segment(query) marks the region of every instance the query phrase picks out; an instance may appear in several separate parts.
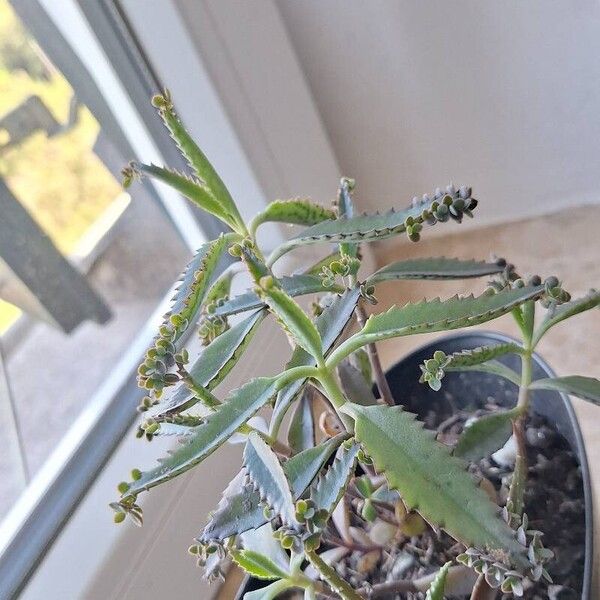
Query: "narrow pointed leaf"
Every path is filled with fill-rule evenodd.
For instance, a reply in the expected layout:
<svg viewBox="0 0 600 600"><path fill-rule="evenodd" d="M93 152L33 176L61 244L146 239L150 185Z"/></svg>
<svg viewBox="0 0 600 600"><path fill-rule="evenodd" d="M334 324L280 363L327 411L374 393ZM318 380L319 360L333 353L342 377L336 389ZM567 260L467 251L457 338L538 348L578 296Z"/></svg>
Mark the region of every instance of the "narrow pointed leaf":
<svg viewBox="0 0 600 600"><path fill-rule="evenodd" d="M471 296L463 297L455 296L442 302L439 298L414 304L407 304L402 307L394 306L386 312L371 316L361 331L350 338L336 350L333 363L364 345L391 338L422 333L449 330L481 324L506 314L525 301L539 297L544 291L543 285L506 290L491 295L485 294L477 297Z"/></svg>
<svg viewBox="0 0 600 600"><path fill-rule="evenodd" d="M299 246L320 243L350 243L369 242L382 240L405 232L407 219L412 219L414 223L421 224L425 222L423 215L424 210L431 211L433 202L417 205L402 211L397 212L393 209L383 214L366 214L322 222L306 229L279 246L271 255L268 262L272 264L287 252Z"/></svg>
<svg viewBox="0 0 600 600"><path fill-rule="evenodd" d="M327 468L323 474L318 477L315 483L311 486L310 495L311 500L315 503L316 510L325 510L331 514L344 494L349 483L355 472L358 453L360 449L360 445L354 442L346 442L339 448L336 456L332 464Z"/></svg>
<svg viewBox="0 0 600 600"><path fill-rule="evenodd" d="M231 227L236 223L232 218L203 183L175 170L151 164L136 163L135 166L143 173L168 185L190 200L200 208L216 217Z"/></svg>
<svg viewBox="0 0 600 600"><path fill-rule="evenodd" d="M348 290L342 295L336 298L315 320L315 325L321 336L322 342L322 351L324 355L331 349L353 315L359 296L359 289ZM297 380L280 391L277 397L272 418L272 423L277 423L282 419L290 405L299 393L306 380ZM286 366L286 370L298 366L316 366L316 359L301 348L296 348Z"/></svg>
<svg viewBox="0 0 600 600"><path fill-rule="evenodd" d="M246 476L245 471L241 471L232 481L225 491L216 511L211 517L198 541L222 540L233 535L252 529L260 527L266 523L259 495L252 487L244 484ZM301 452L284 463L283 467L292 489L294 501L298 499L310 484L322 467L342 441L344 436L340 436L331 439L313 448Z"/></svg>
<svg viewBox="0 0 600 600"><path fill-rule="evenodd" d="M326 220L335 219L336 215L334 211L323 206L306 199L293 199L289 200L276 200L270 203L265 209L253 222L253 227L255 230L261 224L267 222L280 222L298 225L311 226Z"/></svg>
<svg viewBox="0 0 600 600"><path fill-rule="evenodd" d="M530 386L530 389L537 390L539 389L552 390L574 395L596 404L600 404L600 380L595 378L580 376L566 376L561 377L535 380Z"/></svg>
<svg viewBox="0 0 600 600"><path fill-rule="evenodd" d="M461 457L468 461L474 462L490 455L502 447L510 437L512 433L512 420L518 416L518 410L499 412L483 416L467 424L460 437L454 451L455 456Z"/></svg>
<svg viewBox="0 0 600 600"><path fill-rule="evenodd" d="M364 405L371 405L378 404L372 390L372 384L366 380L362 372L351 364L348 360L344 360L337 367L341 385L346 397L353 403Z"/></svg>
<svg viewBox="0 0 600 600"><path fill-rule="evenodd" d="M176 114L170 101L158 112L174 140L196 175L203 181L210 192L221 207L231 225L243 226L243 221L235 204L228 190L208 159L191 137Z"/></svg>
<svg viewBox="0 0 600 600"><path fill-rule="evenodd" d="M600 306L600 291L594 290L590 290L584 297L570 301L555 308L542 322L534 335L534 344L536 344L547 331L554 326L564 320L588 310Z"/></svg>
<svg viewBox="0 0 600 600"><path fill-rule="evenodd" d="M161 415L172 412L176 412L187 409L194 405L198 399L198 388L204 388L209 391L214 389L227 375L237 363L250 343L254 335L267 313L263 310L259 310L238 323L218 337L204 349L189 369L190 375L194 383L195 391L192 391L186 383L182 383L166 393L164 398L151 412L152 416Z"/></svg>
<svg viewBox="0 0 600 600"><path fill-rule="evenodd" d="M315 446L315 426L312 411L312 401L311 401L313 390L309 388L305 390L293 413L291 418L287 436L288 444L294 454L311 447Z"/></svg>
<svg viewBox="0 0 600 600"><path fill-rule="evenodd" d="M313 356L317 358L322 358L322 343L320 335L316 327L310 318L290 296L282 289L274 285L266 289L262 289L260 294L273 313L277 316L278 320L293 338L298 345Z"/></svg>
<svg viewBox="0 0 600 600"><path fill-rule="evenodd" d="M263 378L254 379L231 393L228 399L220 406L218 410L208 416L203 424L198 426L196 434L188 439L172 453L161 460L159 465L153 469L143 472L141 478L131 483L127 494L134 494L151 488L175 477L185 472L206 458L227 440L238 428L244 424L266 404L275 395L277 388L277 378Z"/></svg>
<svg viewBox="0 0 600 600"><path fill-rule="evenodd" d="M449 569L452 563L448 561L437 573L426 594L425 600L444 600L444 592L446 583L446 579L448 574Z"/></svg>
<svg viewBox="0 0 600 600"><path fill-rule="evenodd" d="M175 331L175 336L171 341L176 342L193 322L200 308L211 285L214 281L217 268L230 240L230 236L222 234L219 238L202 246L187 266L182 275L181 282L173 296L171 308L166 316L167 322ZM184 325L173 324L174 319L183 321Z"/></svg>
<svg viewBox="0 0 600 600"><path fill-rule="evenodd" d="M523 350L518 344L511 342L478 347L473 349L467 349L448 355L446 363L444 363L444 368L457 368L465 366L471 366L483 363L509 353L519 353Z"/></svg>
<svg viewBox="0 0 600 600"><path fill-rule="evenodd" d="M337 204L339 216L342 219L348 219L353 218L355 212L351 192L349 179L343 178L338 189ZM358 248L358 244L353 244L342 242L339 245L340 254L355 257L357 256Z"/></svg>
<svg viewBox="0 0 600 600"><path fill-rule="evenodd" d="M514 371L502 363L496 360L490 360L480 364L476 364L468 366L455 367L449 367L447 371L471 371L487 373L499 376L504 378L518 387L520 384L520 376Z"/></svg>
<svg viewBox="0 0 600 600"><path fill-rule="evenodd" d="M403 411L401 407L380 406L366 407L348 403L343 409L355 419L355 434L379 471L384 473L390 487L399 491L408 509L418 510L421 515L430 522L445 529L449 534L466 545L484 548L489 551L502 551L508 554L517 565L524 566L528 563L523 550L514 537L514 532L498 517L498 508L476 484L470 474L465 471L466 464L461 460L449 454L449 450L434 440L433 433L425 430L413 414Z"/></svg>
<svg viewBox="0 0 600 600"><path fill-rule="evenodd" d="M320 278L314 275L305 274L290 276L283 276L280 280L280 284L282 288L288 295L293 297L310 294L321 293L328 291L332 291L339 292L344 291L338 286L332 288L325 289ZM221 306L217 307L214 314L224 316L238 313L263 307L264 303L254 291L248 291L233 298L223 303Z"/></svg>
<svg viewBox="0 0 600 600"><path fill-rule="evenodd" d="M458 279L481 277L502 272L504 267L496 263L489 263L471 260L462 260L454 258L440 257L436 258L420 258L400 261L389 264L367 278L367 283L374 284L389 280L414 279L428 279L435 280Z"/></svg>
<svg viewBox="0 0 600 600"><path fill-rule="evenodd" d="M279 516L285 524L295 524L295 510L291 487L287 477L277 456L271 448L262 438L259 434L253 432L248 437L248 441L244 450L243 463L247 474L263 502Z"/></svg>
<svg viewBox="0 0 600 600"><path fill-rule="evenodd" d="M238 550L232 549L228 551L233 561L247 573L253 577L263 580L272 580L285 578L289 575L267 557L260 553L249 549Z"/></svg>

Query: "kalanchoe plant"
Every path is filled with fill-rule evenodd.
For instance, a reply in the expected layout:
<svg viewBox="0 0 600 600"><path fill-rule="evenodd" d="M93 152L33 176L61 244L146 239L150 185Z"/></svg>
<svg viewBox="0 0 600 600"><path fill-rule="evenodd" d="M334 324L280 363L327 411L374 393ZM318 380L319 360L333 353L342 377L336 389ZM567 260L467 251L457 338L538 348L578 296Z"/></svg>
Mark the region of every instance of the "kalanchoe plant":
<svg viewBox="0 0 600 600"><path fill-rule="evenodd" d="M549 578L544 566L553 554L542 546L542 532L530 530L524 508L525 473L524 422L535 389L556 389L600 402L600 381L577 376L532 380L532 354L541 338L557 323L600 304L600 293L593 291L583 298L571 299L556 277L522 279L506 261L466 261L450 258L423 258L395 262L362 279L360 245L404 234L415 243L429 226L470 217L477 205L469 187L438 189L404 208L383 214L355 214L352 201L353 181L342 178L335 204L329 209L302 199L274 202L246 225L227 188L178 119L168 92L152 102L190 166L189 174L135 162L123 170L125 185L144 175L169 184L220 221L230 230L201 247L184 271L171 308L139 370L139 384L148 391L139 409L145 415L138 436L178 435L183 443L148 471L133 470L130 481L119 484L120 500L112 504L117 523L129 516L137 525L143 522L137 496L193 468L233 437L246 439L242 467L189 551L212 577L221 572L223 560L231 560L253 576L271 582L260 591L247 593L245 599L276 598L287 589L303 590L305 598L332 597L354 600L372 596L378 586L355 588L336 571L335 559L346 546L362 547L367 557L371 547L347 539L348 507L356 508L360 518L378 531L379 544L393 543L400 535L417 536L427 528L442 529L464 547L457 561L480 573L473 598L487 585L520 595L527 579ZM469 423L455 449L447 448L392 396L377 356L376 343L390 338L476 326L511 312L523 335L522 343L504 343L449 355L437 351L422 367L422 381L438 391L447 372L475 370L497 374L521 386L516 407ZM294 347L283 372L253 379L224 398L214 395L215 387L227 377L269 314L285 331ZM480 295L409 303L366 317L365 303L376 304L377 285L388 280L442 280L492 276L494 280ZM507 505L497 506L466 470L467 463L496 451L513 434L517 445L517 460ZM296 247L327 244L333 253L303 273L286 276L273 273L274 263ZM258 226L271 220L305 227L266 257L256 241ZM426 598L442 599L446 579L465 567L445 564L433 580ZM231 281L236 269L249 272L254 287L232 298ZM187 334L197 327L205 349L193 357L183 346ZM509 369L496 359L510 352L522 356L521 374ZM380 584L388 591L417 591L420 582L402 581ZM321 292L309 315L293 297ZM261 427L256 415L266 407L272 408L269 427ZM316 418L318 399L325 399L329 408ZM536 303L546 310L536 325ZM223 267L226 254L234 258L234 266ZM290 418L286 437L281 430L285 416ZM374 379L380 398L372 393Z"/></svg>

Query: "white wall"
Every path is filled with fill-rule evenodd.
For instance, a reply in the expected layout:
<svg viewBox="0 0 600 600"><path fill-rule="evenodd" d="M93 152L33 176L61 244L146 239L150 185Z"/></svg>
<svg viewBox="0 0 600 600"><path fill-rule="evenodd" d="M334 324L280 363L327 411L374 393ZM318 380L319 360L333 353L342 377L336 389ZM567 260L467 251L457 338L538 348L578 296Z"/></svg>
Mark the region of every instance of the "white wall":
<svg viewBox="0 0 600 600"><path fill-rule="evenodd" d="M383 208L392 203L402 205L415 194L421 194L452 181L473 185L475 196L483 200L476 223L508 220L598 200L600 177L600 3L595 0L564 2L545 0L480 1L476 0L376 0L368 3L361 0L278 0L278 5L344 174L358 179L357 193L369 209Z"/></svg>

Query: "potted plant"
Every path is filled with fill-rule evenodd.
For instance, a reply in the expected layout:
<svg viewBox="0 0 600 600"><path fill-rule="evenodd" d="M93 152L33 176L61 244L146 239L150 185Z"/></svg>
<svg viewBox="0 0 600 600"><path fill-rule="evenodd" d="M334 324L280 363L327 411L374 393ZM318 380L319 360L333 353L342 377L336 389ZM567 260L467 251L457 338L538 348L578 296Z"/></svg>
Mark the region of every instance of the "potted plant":
<svg viewBox="0 0 600 600"><path fill-rule="evenodd" d="M556 324L599 305L599 291L573 300L556 277L522 279L506 261L465 261L449 258L423 258L396 262L362 277L360 245L404 234L417 243L425 227L470 218L477 205L469 187L439 189L403 210L379 214L354 215L351 179L342 179L334 206L329 209L306 200L274 201L246 225L225 185L180 122L167 91L152 102L190 166L190 175L154 165L132 163L123 170L125 186L142 175L164 181L221 221L230 231L202 246L185 269L171 309L139 369L139 383L148 392L139 409L145 415L137 436L180 435L183 443L150 470L133 469L130 481L119 484L120 499L112 505L117 523L129 516L137 525L143 521L138 495L195 467L234 435L246 440L241 468L190 550L210 578L220 574L225 560L232 560L259 582L243 592L246 600L281 598L296 592L307 598L342 598L347 600L405 594L412 598L455 595L481 599L501 594L541 598L562 582L550 583L554 552L544 544L536 502L544 491L544 466L556 455L565 456L561 478L569 481L573 503L583 499L581 473L560 436L560 421L531 410L539 390L574 394L596 403L600 400L600 380L581 376L555 377L535 358L535 346ZM460 337L417 355L422 367L401 365L390 373L394 394L381 368L375 345L381 340L427 332L448 331L481 324L510 312L523 333L520 341L486 337L480 344ZM252 336L270 314L286 332L293 348L283 372L251 380L222 399L213 393L252 342ZM396 279L453 279L490 276L491 281L480 295L399 305L367 317L365 305L376 305L378 283ZM328 244L333 252L300 274L275 275L272 267L286 252L311 244ZM306 227L265 257L255 239L258 226L272 220ZM239 296L230 296L233 268L221 266L227 253L250 274L254 287ZM183 346L187 332L197 326L206 348L193 358ZM409 382L436 395L421 405L408 392ZM446 382L451 390L460 382L460 402L440 404ZM322 294L308 314L294 299L297 295ZM518 391L490 401L501 380ZM268 426L263 428L256 414L272 406ZM575 536L570 549L585 542ZM318 417L316 403L327 406ZM425 426L408 408L419 412ZM287 436L281 429L288 418Z"/></svg>

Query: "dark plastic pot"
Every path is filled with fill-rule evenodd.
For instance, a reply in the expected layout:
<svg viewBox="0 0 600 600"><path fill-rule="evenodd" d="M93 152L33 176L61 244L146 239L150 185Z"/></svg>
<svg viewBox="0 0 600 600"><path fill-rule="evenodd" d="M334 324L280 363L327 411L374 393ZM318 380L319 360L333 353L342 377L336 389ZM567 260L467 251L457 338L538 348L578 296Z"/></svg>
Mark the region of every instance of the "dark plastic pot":
<svg viewBox="0 0 600 600"><path fill-rule="evenodd" d="M500 404L514 405L516 400L516 387L497 376L473 372L463 374L449 373L444 377L443 392L435 392L427 386L417 383L421 373L419 366L437 350L442 350L447 354L488 344L515 340L501 334L488 332L454 334L434 341L416 350L401 360L387 372L388 381L397 401L402 403L409 410L422 416L431 410L435 410L447 401L444 392L451 393L456 403L477 396L492 397ZM582 435L570 400L566 395L551 391L536 391L533 401L533 411L546 417L564 437L577 457L581 468L584 491L585 509L585 555L583 586L581 593L582 600L591 600L593 548L593 526L592 495L589 471ZM533 379L554 376L553 372L541 357L535 355ZM260 588L265 584L247 577L236 599L241 600L246 592ZM519 371L521 362L518 356L510 355L500 359L508 366Z"/></svg>

